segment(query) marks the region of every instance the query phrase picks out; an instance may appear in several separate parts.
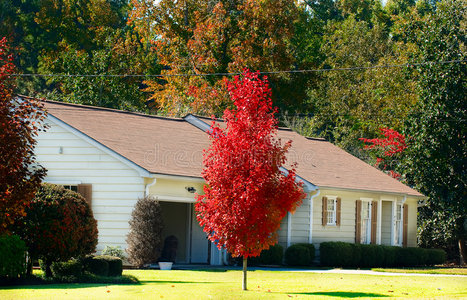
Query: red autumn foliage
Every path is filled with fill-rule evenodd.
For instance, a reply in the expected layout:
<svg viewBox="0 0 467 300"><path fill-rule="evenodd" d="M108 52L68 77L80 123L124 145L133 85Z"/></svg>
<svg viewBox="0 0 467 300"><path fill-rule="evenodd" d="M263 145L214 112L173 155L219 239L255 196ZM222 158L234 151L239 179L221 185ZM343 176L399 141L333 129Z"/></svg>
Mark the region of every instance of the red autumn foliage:
<svg viewBox="0 0 467 300"><path fill-rule="evenodd" d="M286 160L286 154L291 145L291 140L282 146L280 140L276 139L277 124L272 107L271 94L267 79L260 80L259 73L245 71L242 78L237 76L227 86L236 108L225 110L224 115L226 129L222 128L213 120L210 139L212 144L204 153L204 165L203 176L207 184L204 188L204 195L197 195L196 207L198 220L211 241L217 244L219 248L224 247L234 256L250 257L259 255L262 251L277 242L277 232L281 221L289 211L293 212L301 202L305 195L300 184L295 182L295 169L291 168L287 176L283 175L279 168Z"/></svg>
<svg viewBox="0 0 467 300"><path fill-rule="evenodd" d="M387 170L388 174L396 179L400 179L401 175L393 170L388 170L393 167L391 163L395 160L397 156L404 152L407 147L406 142L406 137L402 134L395 130L388 128L380 128L380 133L386 138L374 138L376 139L359 138L366 144L363 149L370 150L376 150L376 160L375 167L379 167L383 170Z"/></svg>
<svg viewBox="0 0 467 300"><path fill-rule="evenodd" d="M39 123L45 118L40 105L33 100L16 101L13 95L14 87L12 77L8 75L15 72L13 57L9 52L10 50L6 38L1 38L0 43L0 234L7 231L9 226L18 218L25 215L25 210L39 187L42 179L45 175L45 169L35 165L35 160L33 154L34 147L36 143L35 138L39 130Z"/></svg>

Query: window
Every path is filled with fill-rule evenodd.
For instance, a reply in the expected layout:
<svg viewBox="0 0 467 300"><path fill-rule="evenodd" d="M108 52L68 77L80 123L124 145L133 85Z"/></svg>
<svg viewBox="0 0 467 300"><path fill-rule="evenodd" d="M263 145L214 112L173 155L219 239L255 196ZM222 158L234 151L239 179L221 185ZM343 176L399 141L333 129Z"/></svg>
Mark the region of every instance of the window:
<svg viewBox="0 0 467 300"><path fill-rule="evenodd" d="M75 192L78 192L78 186L76 185L62 185L64 188Z"/></svg>
<svg viewBox="0 0 467 300"><path fill-rule="evenodd" d="M327 225L336 225L336 218L337 210L336 199L330 198L328 196L327 203Z"/></svg>
<svg viewBox="0 0 467 300"><path fill-rule="evenodd" d="M361 232L361 241L359 241L363 244L370 244L371 240L371 202L369 201L362 201L361 222L361 227L362 225Z"/></svg>
<svg viewBox="0 0 467 300"><path fill-rule="evenodd" d="M395 222L394 227L395 225L394 236L394 244L397 245L402 245L402 219L403 209L401 204L397 204L396 206L395 221L394 219Z"/></svg>

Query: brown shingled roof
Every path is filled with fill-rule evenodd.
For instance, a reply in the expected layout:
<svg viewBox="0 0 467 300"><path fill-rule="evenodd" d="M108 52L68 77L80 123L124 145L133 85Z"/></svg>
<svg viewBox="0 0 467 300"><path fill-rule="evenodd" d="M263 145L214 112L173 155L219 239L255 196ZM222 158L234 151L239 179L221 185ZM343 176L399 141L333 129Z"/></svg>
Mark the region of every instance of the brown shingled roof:
<svg viewBox="0 0 467 300"><path fill-rule="evenodd" d="M48 112L52 115L152 173L194 177L201 177L202 163L202 151L209 146L210 142L207 134L180 118L168 118L103 108L49 101L43 101ZM394 179L343 150L326 141L318 139L308 139L290 130L280 129L277 136L284 141L293 140L292 146L288 155L289 161L294 161L298 163L297 175L320 187L331 187L336 188L386 192L419 196L423 195Z"/></svg>

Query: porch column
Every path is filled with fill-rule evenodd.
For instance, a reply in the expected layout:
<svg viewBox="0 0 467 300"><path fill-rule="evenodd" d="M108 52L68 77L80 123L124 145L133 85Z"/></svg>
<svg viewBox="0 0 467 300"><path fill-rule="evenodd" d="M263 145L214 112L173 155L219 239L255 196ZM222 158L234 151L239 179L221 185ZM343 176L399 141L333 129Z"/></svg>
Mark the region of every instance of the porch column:
<svg viewBox="0 0 467 300"><path fill-rule="evenodd" d="M287 246L288 248L291 244L292 226L292 215L289 211L287 214Z"/></svg>
<svg viewBox="0 0 467 300"><path fill-rule="evenodd" d="M382 222L382 199L379 199L378 201L377 214L377 227L376 240L376 244L381 245L381 240Z"/></svg>

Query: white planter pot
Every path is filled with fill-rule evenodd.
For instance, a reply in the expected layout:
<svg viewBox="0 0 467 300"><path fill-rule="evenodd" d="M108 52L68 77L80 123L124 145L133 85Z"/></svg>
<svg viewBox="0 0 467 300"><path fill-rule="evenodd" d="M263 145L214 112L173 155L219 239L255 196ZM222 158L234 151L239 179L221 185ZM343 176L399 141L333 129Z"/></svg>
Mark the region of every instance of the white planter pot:
<svg viewBox="0 0 467 300"><path fill-rule="evenodd" d="M171 270L172 268L173 263L171 262L158 262L160 270Z"/></svg>

